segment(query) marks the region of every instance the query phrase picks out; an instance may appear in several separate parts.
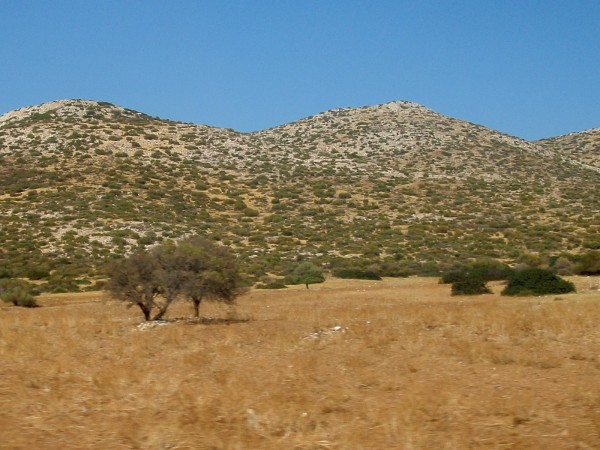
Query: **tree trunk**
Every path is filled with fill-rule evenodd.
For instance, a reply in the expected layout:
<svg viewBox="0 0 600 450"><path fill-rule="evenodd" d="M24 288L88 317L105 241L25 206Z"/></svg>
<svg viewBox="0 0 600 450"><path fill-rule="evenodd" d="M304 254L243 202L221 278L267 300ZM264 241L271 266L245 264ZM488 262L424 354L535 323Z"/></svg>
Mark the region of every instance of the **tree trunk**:
<svg viewBox="0 0 600 450"><path fill-rule="evenodd" d="M200 298L193 298L194 313L194 317L197 318L199 318L199 310L200 304L202 300L202 297L198 297Z"/></svg>
<svg viewBox="0 0 600 450"><path fill-rule="evenodd" d="M166 312L172 300L166 300L165 302L159 310L158 313L154 316L152 320L161 320L164 315Z"/></svg>
<svg viewBox="0 0 600 450"><path fill-rule="evenodd" d="M150 321L151 320L150 315L150 311L146 306L145 304L141 303L137 303L138 307L139 306L143 313L146 321Z"/></svg>

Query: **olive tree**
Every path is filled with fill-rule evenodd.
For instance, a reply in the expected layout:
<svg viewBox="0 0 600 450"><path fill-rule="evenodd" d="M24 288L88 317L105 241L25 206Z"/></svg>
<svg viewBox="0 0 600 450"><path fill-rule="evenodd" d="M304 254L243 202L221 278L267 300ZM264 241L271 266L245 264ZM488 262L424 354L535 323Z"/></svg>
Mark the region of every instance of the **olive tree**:
<svg viewBox="0 0 600 450"><path fill-rule="evenodd" d="M130 302L131 305L136 305L140 308L144 315L145 320L151 320L151 314L156 305L155 300L161 290L159 273L160 267L156 258L152 255L146 252L141 252L131 255L127 258L114 261L107 268L108 281L105 287L114 297L124 301Z"/></svg>
<svg viewBox="0 0 600 450"><path fill-rule="evenodd" d="M305 284L306 288L309 289L309 284L320 283L324 282L325 279L323 274L323 270L318 266L310 262L303 262L295 268L293 272L290 280L292 284Z"/></svg>
<svg viewBox="0 0 600 450"><path fill-rule="evenodd" d="M219 246L210 241L197 237L193 237L179 243L175 252L185 264L184 273L184 280L182 284L182 294L193 302L195 318L199 317L199 307L203 300L223 302L229 304L233 303L237 297L244 292L245 288L240 275L236 259L225 247Z"/></svg>
<svg viewBox="0 0 600 450"><path fill-rule="evenodd" d="M174 300L187 299L193 302L195 317L199 317L199 307L203 300L219 301L231 304L244 290L236 259L227 249L207 240L197 237L192 237L177 243L170 241L158 246L151 252L144 252L135 254L111 264L108 269L109 280L105 288L115 297L140 307L146 320L161 320ZM153 309L158 311L152 316Z"/></svg>
<svg viewBox="0 0 600 450"><path fill-rule="evenodd" d="M189 276L187 269L188 265L184 255L180 252L177 245L172 241L168 241L153 250L152 255L157 262L159 268L155 274L156 280L159 287L160 302L156 302L158 311L154 317L154 321L162 319L171 303L181 297Z"/></svg>

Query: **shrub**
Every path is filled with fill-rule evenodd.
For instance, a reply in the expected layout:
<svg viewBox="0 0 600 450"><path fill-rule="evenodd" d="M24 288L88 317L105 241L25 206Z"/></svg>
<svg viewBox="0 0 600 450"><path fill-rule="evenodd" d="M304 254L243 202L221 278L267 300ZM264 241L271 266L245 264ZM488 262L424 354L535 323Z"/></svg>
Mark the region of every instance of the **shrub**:
<svg viewBox="0 0 600 450"><path fill-rule="evenodd" d="M11 270L7 267L0 267L0 279L10 278L13 275Z"/></svg>
<svg viewBox="0 0 600 450"><path fill-rule="evenodd" d="M46 278L50 275L50 270L47 265L41 264L35 265L31 264L24 268L23 275L31 280L40 280Z"/></svg>
<svg viewBox="0 0 600 450"><path fill-rule="evenodd" d="M545 267L547 263L546 259L542 256L538 254L531 253L527 253L522 255L518 259L519 267L528 268L540 268Z"/></svg>
<svg viewBox="0 0 600 450"><path fill-rule="evenodd" d="M379 268L378 273L383 277L406 277L410 276L412 272L405 261L397 261L390 258L386 258L379 264Z"/></svg>
<svg viewBox="0 0 600 450"><path fill-rule="evenodd" d="M493 259L483 259L465 265L465 266L455 269L443 275L442 279L442 283L455 283L456 281L460 281L466 278L479 278L484 281L503 280L508 278L512 274L512 269L506 264Z"/></svg>
<svg viewBox="0 0 600 450"><path fill-rule="evenodd" d="M528 268L514 273L509 277L508 284L502 292L502 295L513 296L538 295L557 294L561 294L575 291L575 287L573 283L569 282L554 274L548 270L536 268Z"/></svg>
<svg viewBox="0 0 600 450"><path fill-rule="evenodd" d="M584 275L600 275L600 251L590 251L582 256L577 267L577 273Z"/></svg>
<svg viewBox="0 0 600 450"><path fill-rule="evenodd" d="M486 281L479 277L474 276L470 276L453 282L451 291L451 295L477 295L491 293L491 291L486 285Z"/></svg>
<svg viewBox="0 0 600 450"><path fill-rule="evenodd" d="M333 276L338 278L345 279L353 279L376 280L381 280L381 277L375 272L370 270L350 269L340 269L333 272Z"/></svg>
<svg viewBox="0 0 600 450"><path fill-rule="evenodd" d="M595 250L596 250L600 249L600 238L596 238L592 239L589 239L585 241L584 240L583 246L590 249Z"/></svg>
<svg viewBox="0 0 600 450"><path fill-rule="evenodd" d="M291 276L286 277L285 282L287 284L297 285L298 284L305 284L307 289L309 288L309 284L320 283L324 282L325 278L324 278L322 269L314 264L309 262L304 262L297 266L294 270Z"/></svg>
<svg viewBox="0 0 600 450"><path fill-rule="evenodd" d="M26 287L19 285L10 288L2 291L0 297L3 301L7 303L11 303L16 306L27 307L36 307L38 306L35 299L30 291Z"/></svg>
<svg viewBox="0 0 600 450"><path fill-rule="evenodd" d="M564 256L560 256L551 263L550 269L554 273L561 276L568 275L573 275L575 270L575 266L573 262L568 258Z"/></svg>
<svg viewBox="0 0 600 450"><path fill-rule="evenodd" d="M256 285L257 290L258 289L284 289L288 287L282 282L280 281L270 281L272 282L264 283L260 283Z"/></svg>
<svg viewBox="0 0 600 450"><path fill-rule="evenodd" d="M24 280L16 279L5 278L0 280L0 294L7 291L11 290L15 288L21 288L28 292L32 295L39 295L39 289L33 284Z"/></svg>

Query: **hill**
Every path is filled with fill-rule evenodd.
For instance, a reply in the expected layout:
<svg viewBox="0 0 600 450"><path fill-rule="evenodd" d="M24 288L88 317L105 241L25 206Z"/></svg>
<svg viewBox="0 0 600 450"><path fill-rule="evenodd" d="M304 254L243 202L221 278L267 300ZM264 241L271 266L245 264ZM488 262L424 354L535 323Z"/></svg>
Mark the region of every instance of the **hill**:
<svg viewBox="0 0 600 450"><path fill-rule="evenodd" d="M592 168L596 168L600 173L600 128L579 132L537 141L537 144L541 147L557 153L564 157L587 165Z"/></svg>
<svg viewBox="0 0 600 450"><path fill-rule="evenodd" d="M238 252L248 273L257 280L269 273L285 273L297 260L308 259L334 266L352 261L353 265L374 266L386 275L432 274L459 261L485 256L514 261L529 253L556 254L564 251L577 252L596 244L600 221L600 176L586 154L548 141L529 142L477 125L444 116L409 101L359 108L337 109L268 130L250 133L165 120L103 102L76 100L61 100L0 115L0 268L13 275L22 275L71 280L92 275L103 262L160 241L196 233L221 241Z"/></svg>

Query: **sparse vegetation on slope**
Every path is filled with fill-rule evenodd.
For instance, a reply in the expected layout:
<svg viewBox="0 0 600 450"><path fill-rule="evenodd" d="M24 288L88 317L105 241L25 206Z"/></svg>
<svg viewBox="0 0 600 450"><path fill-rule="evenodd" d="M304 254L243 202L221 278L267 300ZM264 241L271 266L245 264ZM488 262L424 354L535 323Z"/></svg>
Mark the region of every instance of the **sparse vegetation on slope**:
<svg viewBox="0 0 600 450"><path fill-rule="evenodd" d="M513 263L525 254L535 253L545 257L564 252L578 253L597 238L600 228L600 180L596 172L546 145L533 144L485 128L436 114L424 107L404 102L361 108L335 110L280 127L251 134L162 120L102 102L72 100L54 102L5 114L0 119L0 261L12 276L54 280L46 289L88 289L104 262L160 244L164 239L178 239L194 233L226 244L240 257L243 270L255 281L267 281L271 275L289 274L298 261L309 259L329 269L344 267L343 260L361 261L357 267L384 275L440 274L459 264L486 256Z"/></svg>
<svg viewBox="0 0 600 450"><path fill-rule="evenodd" d="M578 162L597 169L600 173L600 128L589 130L541 140L536 143L542 147L548 149L570 159L572 161Z"/></svg>

